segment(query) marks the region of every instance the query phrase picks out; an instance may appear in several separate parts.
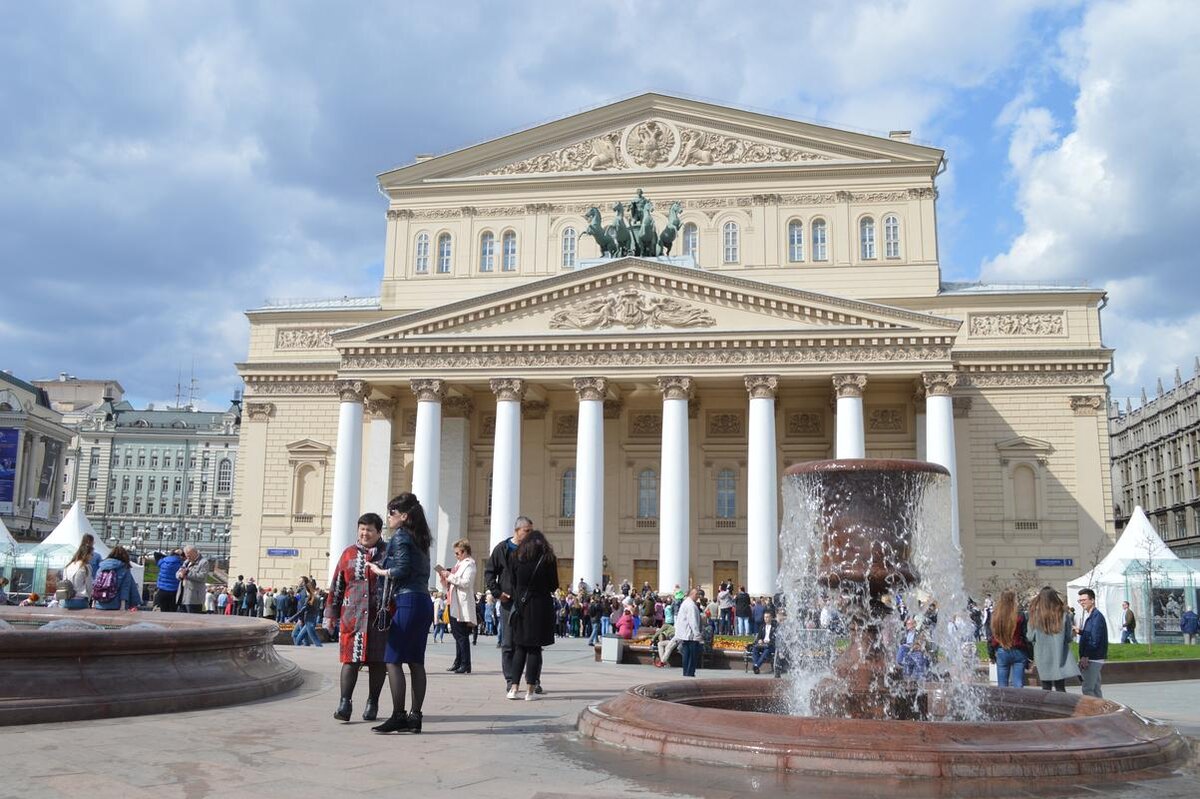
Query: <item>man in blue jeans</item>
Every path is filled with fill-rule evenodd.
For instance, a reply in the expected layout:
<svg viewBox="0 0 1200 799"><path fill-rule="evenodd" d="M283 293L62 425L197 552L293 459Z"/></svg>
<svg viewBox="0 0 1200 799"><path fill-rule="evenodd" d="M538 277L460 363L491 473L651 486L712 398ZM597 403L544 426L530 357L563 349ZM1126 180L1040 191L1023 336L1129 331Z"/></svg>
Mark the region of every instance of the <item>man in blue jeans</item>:
<svg viewBox="0 0 1200 799"><path fill-rule="evenodd" d="M681 603L675 619L675 638L681 653L684 677L694 677L700 656L700 650L702 638L700 609L697 603L698 589L693 587L688 593Z"/></svg>
<svg viewBox="0 0 1200 799"><path fill-rule="evenodd" d="M1083 619L1081 624L1074 627L1073 632L1079 636L1079 666L1083 681L1082 694L1102 699L1101 682L1101 669L1107 656L1108 636L1107 624L1103 614L1095 607L1095 595L1092 589L1085 588L1078 591L1078 602L1083 611Z"/></svg>

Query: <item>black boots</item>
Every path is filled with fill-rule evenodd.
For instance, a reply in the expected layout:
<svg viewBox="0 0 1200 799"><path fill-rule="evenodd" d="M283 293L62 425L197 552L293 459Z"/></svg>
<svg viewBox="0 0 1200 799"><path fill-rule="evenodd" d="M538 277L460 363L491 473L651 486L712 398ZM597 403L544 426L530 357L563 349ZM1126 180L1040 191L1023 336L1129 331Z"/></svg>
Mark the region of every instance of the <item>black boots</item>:
<svg viewBox="0 0 1200 799"><path fill-rule="evenodd" d="M445 670L448 672L458 672L461 666L456 662Z"/></svg>
<svg viewBox="0 0 1200 799"><path fill-rule="evenodd" d="M459 666L453 670L454 673L463 674L470 674L471 670L470 666Z"/></svg>
<svg viewBox="0 0 1200 799"><path fill-rule="evenodd" d="M364 707L362 718L365 721L374 721L377 719L378 709L378 702L369 700Z"/></svg>
<svg viewBox="0 0 1200 799"><path fill-rule="evenodd" d="M396 732L406 731L410 729L410 716L400 710L398 714L394 714L386 721L382 724L372 728L373 732L384 734ZM418 718L418 727L420 722Z"/></svg>
<svg viewBox="0 0 1200 799"><path fill-rule="evenodd" d="M334 714L334 718L339 721L348 722L352 714L352 703L350 699L342 698L339 702L337 710Z"/></svg>
<svg viewBox="0 0 1200 799"><path fill-rule="evenodd" d="M421 734L422 722L423 717L421 711L413 711L408 714L408 729L415 734Z"/></svg>

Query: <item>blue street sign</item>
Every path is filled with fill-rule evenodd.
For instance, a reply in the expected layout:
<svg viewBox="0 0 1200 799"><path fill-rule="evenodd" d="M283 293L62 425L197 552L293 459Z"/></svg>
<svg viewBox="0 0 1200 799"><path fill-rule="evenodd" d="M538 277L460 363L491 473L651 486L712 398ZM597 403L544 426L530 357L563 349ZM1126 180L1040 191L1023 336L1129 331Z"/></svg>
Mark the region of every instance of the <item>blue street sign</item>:
<svg viewBox="0 0 1200 799"><path fill-rule="evenodd" d="M265 551L268 557L298 557L300 553L299 549L289 548L269 548Z"/></svg>
<svg viewBox="0 0 1200 799"><path fill-rule="evenodd" d="M1072 558L1058 558L1056 559L1048 558L1046 559L1035 559L1035 565L1038 567L1072 567L1074 562Z"/></svg>

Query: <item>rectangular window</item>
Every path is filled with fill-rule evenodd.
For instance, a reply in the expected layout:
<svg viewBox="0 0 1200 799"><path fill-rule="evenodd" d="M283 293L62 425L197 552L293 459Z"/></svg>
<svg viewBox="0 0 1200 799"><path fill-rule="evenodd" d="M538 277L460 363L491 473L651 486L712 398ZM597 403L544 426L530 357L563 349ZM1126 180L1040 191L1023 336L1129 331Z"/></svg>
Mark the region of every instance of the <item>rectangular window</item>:
<svg viewBox="0 0 1200 799"><path fill-rule="evenodd" d="M122 476L122 491L128 491L130 486L130 479L128 475Z"/></svg>
<svg viewBox="0 0 1200 799"><path fill-rule="evenodd" d="M138 468L144 468L146 464L146 457L143 453L139 453L137 457L137 464Z"/></svg>
<svg viewBox="0 0 1200 799"><path fill-rule="evenodd" d="M130 452L126 452L124 458L124 466L129 469L132 465L132 456Z"/></svg>
<svg viewBox="0 0 1200 799"><path fill-rule="evenodd" d="M167 515L167 502L163 501L159 503L159 515Z"/></svg>
<svg viewBox="0 0 1200 799"><path fill-rule="evenodd" d="M135 491L141 492L143 488L143 476L137 476L135 480Z"/></svg>
<svg viewBox="0 0 1200 799"><path fill-rule="evenodd" d="M158 457L157 453L153 453L150 458L150 468L154 469L158 469Z"/></svg>
<svg viewBox="0 0 1200 799"><path fill-rule="evenodd" d="M94 493L97 489L97 478L88 478L87 489L89 493Z"/></svg>
<svg viewBox="0 0 1200 799"><path fill-rule="evenodd" d="M135 499L133 503L133 510L134 514L141 514L141 502L139 499Z"/></svg>
<svg viewBox="0 0 1200 799"><path fill-rule="evenodd" d="M100 452L98 447L92 447L90 451L90 466L94 468L98 467L100 462Z"/></svg>
<svg viewBox="0 0 1200 799"><path fill-rule="evenodd" d="M163 467L168 469L172 467L172 462L170 453L164 453L163 458Z"/></svg>
<svg viewBox="0 0 1200 799"><path fill-rule="evenodd" d="M86 503L86 512L90 514L94 512L95 506L95 499L89 498Z"/></svg>

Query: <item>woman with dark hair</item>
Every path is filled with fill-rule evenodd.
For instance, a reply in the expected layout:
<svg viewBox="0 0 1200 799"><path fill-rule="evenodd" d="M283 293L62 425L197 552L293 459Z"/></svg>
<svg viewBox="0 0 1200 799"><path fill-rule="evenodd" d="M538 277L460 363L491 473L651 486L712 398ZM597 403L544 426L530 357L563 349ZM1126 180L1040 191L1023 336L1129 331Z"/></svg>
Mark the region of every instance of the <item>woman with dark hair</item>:
<svg viewBox="0 0 1200 799"><path fill-rule="evenodd" d="M316 632L316 624L322 614L317 586L314 579L302 576L297 596L297 609L290 619L296 623L293 632L293 642L295 646L306 645L323 646ZM225 611L226 615L236 615L236 600L230 595Z"/></svg>
<svg viewBox="0 0 1200 799"><path fill-rule="evenodd" d="M387 526L395 532L388 543L383 567L372 562L369 567L377 576L386 578L385 594L391 597L394 609L387 637L385 660L393 707L391 718L372 729L380 734L402 731L421 732L423 702L426 690L425 653L429 630L433 620L433 603L427 587L431 571L430 552L432 538L423 508L414 494L405 492L388 502ZM405 713L406 682L401 664L408 664L412 682L412 711Z"/></svg>
<svg viewBox="0 0 1200 799"><path fill-rule="evenodd" d="M997 679L999 687L1023 688L1025 684L1025 668L1028 661L1028 643L1026 639L1026 617L1019 611L1015 591L1007 590L1002 592L994 610L991 623L992 635L988 645L990 659L997 665Z"/></svg>
<svg viewBox="0 0 1200 799"><path fill-rule="evenodd" d="M508 699L517 699L520 676L524 672L527 685L524 700L529 701L535 700L542 667L542 648L555 643L555 606L552 594L559 589L557 560L551 545L540 531L532 530L516 548L514 564L514 600L512 617L514 649L511 672L514 682L507 694Z"/></svg>
<svg viewBox="0 0 1200 799"><path fill-rule="evenodd" d="M64 609L87 609L91 603L93 581L96 575L92 563L94 544L91 535L85 535L63 571L57 594Z"/></svg>
<svg viewBox="0 0 1200 799"><path fill-rule="evenodd" d="M1063 598L1053 587L1045 586L1031 604L1028 623L1028 639L1032 647L1034 661L1037 667L1039 681L1042 689L1064 692L1067 679L1081 676L1078 663L1071 647L1071 617Z"/></svg>
<svg viewBox="0 0 1200 799"><path fill-rule="evenodd" d="M112 549L108 557L102 560L97 570L92 589L95 608L101 610L137 610L142 602L131 571L130 558L124 547L118 545Z"/></svg>
<svg viewBox="0 0 1200 799"><path fill-rule="evenodd" d="M378 702L386 677L384 661L387 635L379 629L386 624L387 602L383 594L383 581L367 565L384 563L386 547L381 537L383 522L379 514L367 513L358 518L356 543L345 550L340 557L329 591L325 612L325 627L332 637L335 628L339 629L339 654L341 663L340 700L334 719L348 722L352 713L352 697L361 667L366 664L369 676L369 693L362 717L366 722L377 719Z"/></svg>

